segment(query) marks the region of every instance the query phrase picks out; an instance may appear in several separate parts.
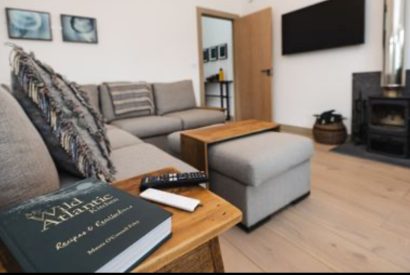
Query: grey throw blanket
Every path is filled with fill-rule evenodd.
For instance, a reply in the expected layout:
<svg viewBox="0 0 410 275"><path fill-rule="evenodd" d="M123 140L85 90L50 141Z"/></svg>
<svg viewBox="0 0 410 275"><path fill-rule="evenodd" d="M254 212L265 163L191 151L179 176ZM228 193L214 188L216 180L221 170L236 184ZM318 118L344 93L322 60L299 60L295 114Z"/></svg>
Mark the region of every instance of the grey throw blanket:
<svg viewBox="0 0 410 275"><path fill-rule="evenodd" d="M40 133L58 167L76 176L84 178L96 177L109 183L114 181L115 169L110 157L110 145L102 118L91 105L88 98L76 83L69 81L45 64L35 58L34 54L30 54L17 46L13 46L10 58L10 62L12 69L12 76L13 94L16 98Z"/></svg>

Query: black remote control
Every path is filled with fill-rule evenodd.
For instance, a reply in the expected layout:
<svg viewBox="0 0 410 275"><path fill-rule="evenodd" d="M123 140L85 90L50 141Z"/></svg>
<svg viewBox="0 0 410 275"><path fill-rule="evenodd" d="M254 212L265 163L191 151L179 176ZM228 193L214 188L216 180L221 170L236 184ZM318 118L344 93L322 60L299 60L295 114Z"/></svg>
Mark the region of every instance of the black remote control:
<svg viewBox="0 0 410 275"><path fill-rule="evenodd" d="M174 188L183 187L196 186L202 183L208 182L208 177L205 172L193 172L191 173L172 173L166 174L159 176L147 176L142 179L140 186L140 192L147 190L145 189L153 188L157 189Z"/></svg>

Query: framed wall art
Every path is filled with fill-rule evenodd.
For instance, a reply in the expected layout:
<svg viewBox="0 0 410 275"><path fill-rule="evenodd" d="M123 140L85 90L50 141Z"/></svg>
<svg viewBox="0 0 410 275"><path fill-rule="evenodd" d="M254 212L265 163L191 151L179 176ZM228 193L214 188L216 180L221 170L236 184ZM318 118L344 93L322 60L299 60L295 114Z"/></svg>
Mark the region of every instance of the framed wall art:
<svg viewBox="0 0 410 275"><path fill-rule="evenodd" d="M203 52L203 59L204 63L208 63L209 61L209 56L210 58L209 53L209 49L204 49Z"/></svg>
<svg viewBox="0 0 410 275"><path fill-rule="evenodd" d="M8 34L10 39L40 40L45 41L52 41L51 18L49 13L45 12L27 10L12 8L6 8L7 25L8 29Z"/></svg>
<svg viewBox="0 0 410 275"><path fill-rule="evenodd" d="M68 42L83 43L98 44L97 22L95 18L79 16L70 15L66 15L62 14L61 18L63 41Z"/></svg>
<svg viewBox="0 0 410 275"><path fill-rule="evenodd" d="M228 44L223 44L218 46L218 59L220 60L224 60L228 59Z"/></svg>
<svg viewBox="0 0 410 275"><path fill-rule="evenodd" d="M210 53L209 54L210 57L209 58L210 61L217 61L218 59L218 48L216 45L215 47L211 47L209 50Z"/></svg>

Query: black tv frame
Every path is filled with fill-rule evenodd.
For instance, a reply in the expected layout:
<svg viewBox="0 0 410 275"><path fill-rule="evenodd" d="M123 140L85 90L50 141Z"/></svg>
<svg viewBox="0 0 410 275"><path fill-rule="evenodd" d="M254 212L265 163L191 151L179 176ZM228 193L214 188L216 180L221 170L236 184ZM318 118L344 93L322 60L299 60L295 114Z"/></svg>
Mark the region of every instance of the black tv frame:
<svg viewBox="0 0 410 275"><path fill-rule="evenodd" d="M288 55L309 52L342 47L356 45L365 44L366 12L366 0L328 0L322 2L290 12L282 15L282 55ZM319 45L305 47L304 49L300 48L298 49L292 48L288 45L286 45L286 34L287 30L286 21L286 17L293 16L296 14L306 12L318 8L323 8L323 5L327 5L334 1L339 1L343 3L350 1L356 5L360 5L362 7L363 15L360 19L360 28L358 38L352 39L351 38L352 42L346 41L342 43L338 42ZM348 15L345 20L349 20Z"/></svg>

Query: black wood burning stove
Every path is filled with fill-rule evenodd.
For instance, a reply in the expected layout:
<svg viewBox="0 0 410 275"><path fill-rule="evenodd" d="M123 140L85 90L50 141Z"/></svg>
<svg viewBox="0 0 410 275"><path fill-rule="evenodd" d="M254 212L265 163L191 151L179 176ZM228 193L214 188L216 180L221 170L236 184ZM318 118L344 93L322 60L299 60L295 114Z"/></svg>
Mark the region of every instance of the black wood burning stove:
<svg viewBox="0 0 410 275"><path fill-rule="evenodd" d="M378 153L396 157L406 158L410 156L410 98L401 97L397 98L377 97L369 97L367 111L368 111L367 120L367 147L370 152Z"/></svg>
<svg viewBox="0 0 410 275"><path fill-rule="evenodd" d="M366 144L368 151L395 157L406 158L410 158L410 85L406 85L406 79L410 77L410 71L405 71L405 54L406 48L404 37L406 29L405 19L406 17L406 0L384 0L384 42L383 71L379 73L354 74L353 79L353 106L352 129L352 141L357 145Z"/></svg>

